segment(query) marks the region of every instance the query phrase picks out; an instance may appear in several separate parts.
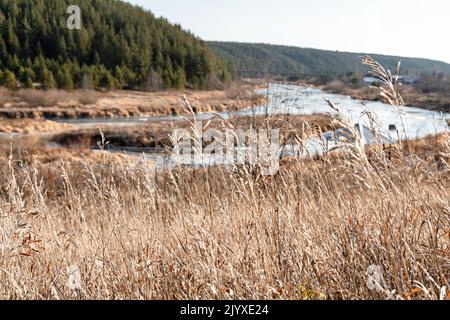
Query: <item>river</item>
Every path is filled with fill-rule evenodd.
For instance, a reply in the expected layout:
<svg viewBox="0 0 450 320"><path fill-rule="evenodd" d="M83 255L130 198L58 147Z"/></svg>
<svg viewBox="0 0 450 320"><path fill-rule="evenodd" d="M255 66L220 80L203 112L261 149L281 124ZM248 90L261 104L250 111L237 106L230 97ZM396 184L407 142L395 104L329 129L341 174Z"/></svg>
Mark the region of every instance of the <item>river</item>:
<svg viewBox="0 0 450 320"><path fill-rule="evenodd" d="M450 119L450 114L444 114L419 108L406 107L401 109L379 102L354 100L349 96L327 93L319 89L303 86L291 85L271 84L268 89L259 90L260 94L268 95L269 101L267 105L239 111L232 113L205 113L196 115L196 119L205 121L219 114L226 119L235 116L262 115L306 115L326 113L336 113L327 105L326 100L330 100L337 105L345 116L351 119L353 123L369 127L368 118L362 113L366 110L362 103L375 115L382 131L395 136L393 128L399 133L401 139L418 139L429 135L441 133L449 129L446 120ZM112 118L81 119L57 120L63 123L67 123L81 127L95 127L99 125L110 124L117 126L130 126L147 122L162 122L186 120L186 116L152 116L148 117Z"/></svg>
<svg viewBox="0 0 450 320"><path fill-rule="evenodd" d="M358 124L364 140L367 144L371 141L368 118L363 112L369 109L378 121L380 134L389 141L422 138L426 136L441 133L449 129L446 121L450 118L450 114L442 114L424 109L407 107L399 108L379 102L354 100L349 96L327 93L319 89L305 86L272 84L266 89L261 90L257 93L267 95L269 99L266 105L230 113L207 113L197 114L196 119L200 121L206 121L219 115L225 118L254 115L304 115L337 113L327 105L326 99L336 104L344 116L349 118L354 124ZM132 126L149 122L160 122L179 121L189 119L185 116L150 116L146 117L110 118L56 120L59 122L71 124L79 128L95 128L99 126L110 125L115 127L124 126ZM169 158L158 150L150 152L124 148L124 149L110 151L125 152L133 156L142 155L149 159L154 160L160 166L168 164L172 165ZM327 151L319 141L313 139L305 143L308 147L307 154L321 154ZM208 160L209 165L216 162L213 157ZM191 160L184 159L181 163L189 164Z"/></svg>

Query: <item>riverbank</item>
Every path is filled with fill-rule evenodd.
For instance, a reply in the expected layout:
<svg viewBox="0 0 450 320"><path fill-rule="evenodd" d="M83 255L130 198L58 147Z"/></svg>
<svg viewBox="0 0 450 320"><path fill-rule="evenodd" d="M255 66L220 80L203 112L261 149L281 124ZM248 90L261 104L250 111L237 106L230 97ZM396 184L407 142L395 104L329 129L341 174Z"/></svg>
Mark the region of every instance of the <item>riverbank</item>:
<svg viewBox="0 0 450 320"><path fill-rule="evenodd" d="M436 93L426 93L418 92L413 86L399 86L397 91L401 94L406 106L415 107L437 112L450 113L450 97L448 96L440 95ZM352 87L342 81L336 80L324 85L317 85L316 87L326 92L345 95L349 96L356 100L381 101L379 102L388 103L387 99L381 96L378 88L366 86Z"/></svg>
<svg viewBox="0 0 450 320"><path fill-rule="evenodd" d="M250 108L254 106L264 104L266 97L254 93L259 86L249 83L238 83L225 90L203 91L184 90L180 91L173 90L157 92L123 91L114 91L103 93L92 91L75 91L71 92L54 90L49 91L27 90L20 90L15 93L2 88L0 106L0 119L47 119L110 118L125 117L182 115L191 114L180 101L185 95L190 102L194 112L228 112Z"/></svg>
<svg viewBox="0 0 450 320"><path fill-rule="evenodd" d="M190 130L192 123L186 119L182 121L170 122L166 121L160 122L146 122L129 126L96 125L96 127L70 130L55 133L47 136L48 141L66 147L98 148L98 142L103 140L108 142L107 149L113 150L137 150L137 152L143 152L154 149L158 149L160 153L169 150L173 147L170 136L176 129L185 129ZM249 116L233 117L225 121L221 117L214 118L204 122L198 122L199 126L205 131L209 129L217 129L222 132L227 128L238 128L242 130L266 128L279 129L281 138L287 137L292 133L302 136L315 134L328 131L333 128L333 119L327 115L316 114L318 115L292 116L272 116L268 117L258 116Z"/></svg>

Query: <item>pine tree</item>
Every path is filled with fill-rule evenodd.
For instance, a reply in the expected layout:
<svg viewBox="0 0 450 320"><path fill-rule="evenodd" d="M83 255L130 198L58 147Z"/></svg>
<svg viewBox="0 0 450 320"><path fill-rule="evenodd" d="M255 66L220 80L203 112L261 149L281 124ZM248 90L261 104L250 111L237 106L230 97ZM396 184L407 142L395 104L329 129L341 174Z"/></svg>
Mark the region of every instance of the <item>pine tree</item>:
<svg viewBox="0 0 450 320"><path fill-rule="evenodd" d="M17 82L14 73L7 69L8 70L3 71L0 77L0 85L2 85L10 89L16 89L17 87Z"/></svg>
<svg viewBox="0 0 450 320"><path fill-rule="evenodd" d="M34 83L31 77L26 77L24 82L24 86L27 88L32 89L34 89Z"/></svg>
<svg viewBox="0 0 450 320"><path fill-rule="evenodd" d="M58 87L59 88L69 90L73 89L74 86L72 78L73 78L70 73L70 71L67 66L68 65L64 65L59 71L58 69L56 80Z"/></svg>
<svg viewBox="0 0 450 320"><path fill-rule="evenodd" d="M124 76L122 71L120 67L118 66L116 66L114 72L114 77L116 80L116 85L118 89L122 89L124 87L125 83Z"/></svg>
<svg viewBox="0 0 450 320"><path fill-rule="evenodd" d="M54 87L54 75L60 87L68 88L83 85L83 78L86 73L94 87L111 86L132 88L145 86L153 75L155 87L183 87L194 82L196 87L201 87L209 75L220 77L228 67L212 53L205 43L180 27L172 25L165 19L157 18L150 13L121 1L100 0L79 2L83 15L83 28L79 30L68 30L65 25L64 15L65 5L59 0L32 1L26 0L0 0L0 69L7 69L25 84L30 86L33 81L41 82L44 87ZM33 69L35 77L23 76L20 66ZM89 72L81 70L80 65L87 65ZM66 65L66 70L60 70ZM159 83L161 77L164 83Z"/></svg>
<svg viewBox="0 0 450 320"><path fill-rule="evenodd" d="M27 67L22 67L20 71L20 80L26 88L33 88L34 86L35 73L34 72L31 68Z"/></svg>
<svg viewBox="0 0 450 320"><path fill-rule="evenodd" d="M67 48L65 40L63 36L62 36L60 37L59 38L58 51L58 55L65 60L67 59Z"/></svg>
<svg viewBox="0 0 450 320"><path fill-rule="evenodd" d="M13 71L18 72L20 68L20 62L16 54L12 55L10 55L7 60L7 65L8 69L12 70Z"/></svg>
<svg viewBox="0 0 450 320"><path fill-rule="evenodd" d="M7 59L8 54L6 45L2 37L0 37L0 61L6 61Z"/></svg>
<svg viewBox="0 0 450 320"><path fill-rule="evenodd" d="M183 68L179 67L178 67L176 72L175 75L174 87L178 89L184 89L186 85L186 76Z"/></svg>
<svg viewBox="0 0 450 320"><path fill-rule="evenodd" d="M100 69L99 81L99 86L100 88L109 90L115 87L115 80L111 73L105 68L102 66Z"/></svg>
<svg viewBox="0 0 450 320"><path fill-rule="evenodd" d="M42 77L41 75L42 81L42 86L44 90L47 90L52 89L56 87L56 82L55 80L52 72L46 68L42 71Z"/></svg>

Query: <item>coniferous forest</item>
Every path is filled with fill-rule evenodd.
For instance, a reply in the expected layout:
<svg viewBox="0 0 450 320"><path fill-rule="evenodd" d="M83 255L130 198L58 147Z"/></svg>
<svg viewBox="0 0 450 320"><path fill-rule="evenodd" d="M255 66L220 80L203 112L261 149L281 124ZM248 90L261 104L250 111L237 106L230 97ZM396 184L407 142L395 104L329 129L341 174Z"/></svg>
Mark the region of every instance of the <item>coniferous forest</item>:
<svg viewBox="0 0 450 320"><path fill-rule="evenodd" d="M145 89L182 88L207 89L227 82L234 76L233 67L225 63L214 54L204 42L179 26L171 24L165 19L156 17L150 12L135 6L119 1L111 0L79 0L76 4L81 8L82 28L73 30L67 29L68 7L72 4L68 0L0 0L0 85L12 88L17 86L30 87L38 86L45 89L56 88L69 89L86 87L108 89L134 88Z"/></svg>
<svg viewBox="0 0 450 320"><path fill-rule="evenodd" d="M266 74L280 74L293 73L319 75L341 75L351 72L361 73L363 74L368 72L368 68L361 63L361 57L368 53L352 53L287 46L251 43L219 42L208 42L208 44L216 53L220 57L234 64L244 75L248 72L257 76L262 76ZM425 73L429 74L436 73L441 73L450 74L450 65L443 62L426 59L389 56L376 54L369 54L376 60L386 67L391 70L396 70L398 62L401 61L402 74L419 75Z"/></svg>

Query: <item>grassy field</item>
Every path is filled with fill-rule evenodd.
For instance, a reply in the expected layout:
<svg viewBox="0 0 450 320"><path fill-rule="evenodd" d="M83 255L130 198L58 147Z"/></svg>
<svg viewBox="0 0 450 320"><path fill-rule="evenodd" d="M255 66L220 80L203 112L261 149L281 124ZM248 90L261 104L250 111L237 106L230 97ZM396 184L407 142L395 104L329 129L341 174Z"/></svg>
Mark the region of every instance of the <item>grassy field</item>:
<svg viewBox="0 0 450 320"><path fill-rule="evenodd" d="M309 159L285 158L280 163L280 170L273 176L263 176L259 166L209 167L198 169L180 167L170 171L156 171L153 163L109 153L78 149L49 149L37 138L3 144L0 157L0 299L448 299L450 271L450 135L445 134L395 145L364 147L359 140L324 156ZM305 128L313 135L318 127L298 122L289 127L291 137L301 144L306 139ZM273 128L283 127L287 122L267 118L266 125ZM396 108L402 100L392 91L385 91ZM353 131L352 125L338 117L332 122ZM227 127L240 124L226 122Z"/></svg>
<svg viewBox="0 0 450 320"><path fill-rule="evenodd" d="M230 170L220 167L197 170L185 168L156 174L152 165L124 159L110 154L86 154L75 159L55 153L53 160L39 156L38 150L14 149L1 161L0 226L0 297L26 299L345 299L438 299L448 295L449 263L450 198L449 137L444 135L390 148L352 149L312 160L285 159L275 177L260 176L258 167L241 166ZM367 286L368 274L373 266L380 268L382 281L376 290Z"/></svg>
<svg viewBox="0 0 450 320"><path fill-rule="evenodd" d="M24 89L13 91L0 87L0 119L49 119L60 118L64 119L83 118L105 118L140 116L186 115L187 111L180 102L180 97L186 94L196 112L221 112L234 111L264 104L266 98L253 92L261 84L244 82L231 84L226 90L197 91L191 90L171 90L154 92L128 91L119 91L101 92L90 90L76 90L72 91L56 90L43 91L39 90Z"/></svg>

